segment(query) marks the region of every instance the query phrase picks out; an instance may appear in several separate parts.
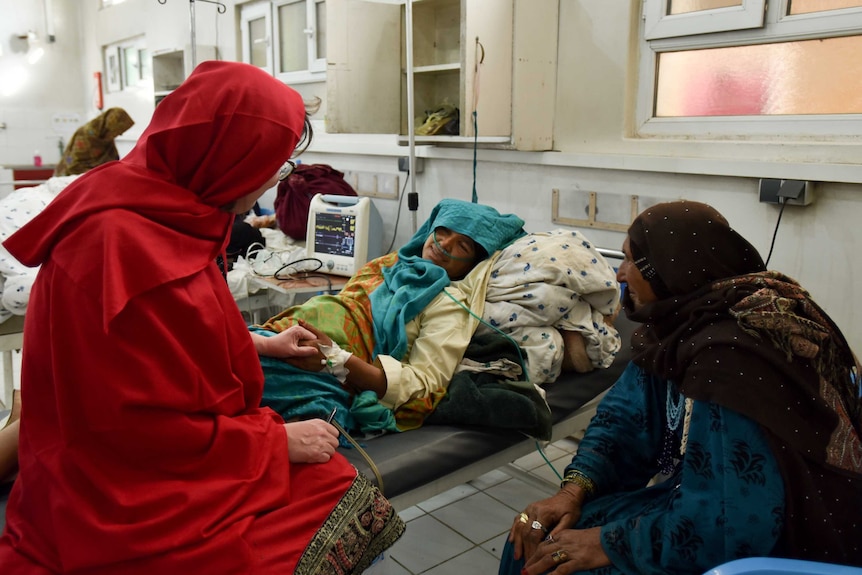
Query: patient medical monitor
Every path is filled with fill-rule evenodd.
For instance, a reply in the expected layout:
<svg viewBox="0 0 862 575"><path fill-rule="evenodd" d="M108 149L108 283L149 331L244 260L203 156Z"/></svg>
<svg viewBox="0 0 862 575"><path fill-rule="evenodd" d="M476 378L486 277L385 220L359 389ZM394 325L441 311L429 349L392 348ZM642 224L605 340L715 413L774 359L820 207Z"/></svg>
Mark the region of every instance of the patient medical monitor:
<svg viewBox="0 0 862 575"><path fill-rule="evenodd" d="M321 260L323 265L320 271L341 276L351 276L368 261L382 255L382 220L376 208L368 197L360 197L317 194L311 199L308 218L306 242L307 257Z"/></svg>

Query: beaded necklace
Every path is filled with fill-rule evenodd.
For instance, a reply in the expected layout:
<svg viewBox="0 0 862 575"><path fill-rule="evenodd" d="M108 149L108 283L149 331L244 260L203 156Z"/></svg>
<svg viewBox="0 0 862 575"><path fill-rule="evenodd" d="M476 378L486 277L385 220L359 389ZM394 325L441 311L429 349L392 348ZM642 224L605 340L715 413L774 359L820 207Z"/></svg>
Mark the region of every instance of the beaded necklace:
<svg viewBox="0 0 862 575"><path fill-rule="evenodd" d="M668 381L667 385L665 409L666 421L663 437L661 453L658 461L660 474L668 476L672 475L685 451L691 414L692 400L685 397L682 393L678 392L672 382ZM683 418L683 414L685 419L679 451L674 454L674 445L676 441L676 433Z"/></svg>

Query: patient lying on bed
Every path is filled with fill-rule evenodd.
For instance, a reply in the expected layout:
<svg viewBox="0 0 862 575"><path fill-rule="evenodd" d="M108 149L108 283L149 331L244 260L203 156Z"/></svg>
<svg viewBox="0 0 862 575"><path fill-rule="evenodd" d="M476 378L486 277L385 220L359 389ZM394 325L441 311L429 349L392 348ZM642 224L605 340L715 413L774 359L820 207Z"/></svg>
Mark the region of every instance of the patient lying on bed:
<svg viewBox="0 0 862 575"><path fill-rule="evenodd" d="M256 332L260 337L280 331L302 320L320 330L339 347L325 350L315 359L290 363L262 358L266 378L263 401L285 417L325 416L337 406L336 420L346 428L365 432L394 431L399 428L396 418L405 404L413 400L426 401L429 412L444 391L479 321L466 310L471 309L480 316L487 273L466 273L489 266L488 256L523 234L523 220L513 215L502 215L488 206L448 199L440 202L411 240L398 251L367 263L336 296L316 296L300 306L294 306L267 321Z"/></svg>
<svg viewBox="0 0 862 575"><path fill-rule="evenodd" d="M506 300L503 283L514 277L506 271L500 248L533 239L527 250L542 242L541 235L525 236L520 218L500 215L490 207L444 199L417 233L398 253L389 254L366 264L337 296L318 296L299 306L291 307L254 330L260 338L301 322L319 332L323 350L315 358L285 362L262 358L266 379L263 402L288 419L327 415L336 406L336 420L346 428L367 433L417 428L442 400L483 316L487 318L486 293L499 303ZM543 353L527 360L531 372L546 372L537 382L547 381L558 375L563 362L563 340L557 328L579 336L586 343L580 354L599 367L609 364L620 342L613 328L594 329L592 319L614 311L619 290L612 272L602 258L603 265L591 265L596 276L610 277L610 287L602 279L601 312L579 309L580 298L565 270L546 280L558 284L552 312L543 314L537 301L530 320L527 305L521 322L505 322L501 330L521 338L533 328L534 341L525 343ZM534 292L545 297L541 278L533 276ZM582 240L575 232L568 232L564 241ZM553 357L554 365L545 365L546 357ZM585 312L590 326L581 325ZM503 345L516 348L512 340Z"/></svg>

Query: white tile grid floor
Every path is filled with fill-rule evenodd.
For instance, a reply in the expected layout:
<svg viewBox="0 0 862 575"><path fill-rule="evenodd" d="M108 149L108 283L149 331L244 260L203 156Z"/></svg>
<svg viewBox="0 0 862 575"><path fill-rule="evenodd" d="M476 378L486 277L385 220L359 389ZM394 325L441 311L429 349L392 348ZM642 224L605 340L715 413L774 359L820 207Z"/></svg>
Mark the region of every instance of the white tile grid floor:
<svg viewBox="0 0 862 575"><path fill-rule="evenodd" d="M448 575L460 573L475 575L496 574L508 530L515 516L529 503L548 496L556 491L559 479L539 453L536 451L512 463L515 467L544 482L545 489L512 476L503 467L404 510L399 513L408 526L405 533L394 546L385 552L384 559L366 571L366 575ZM545 455L560 475L577 449L577 439L573 437L554 442L544 448ZM17 352L13 354L13 370L16 381L20 374L21 354Z"/></svg>
<svg viewBox="0 0 862 575"><path fill-rule="evenodd" d="M367 571L365 575L449 575L461 573L492 575L497 573L501 554L511 524L515 517L527 504L555 493L560 480L537 451L514 462L514 466L545 482L545 489L509 475L504 468L498 469L400 512L400 516L407 522L407 529L399 541L383 555L385 559ZM545 455L560 475L571 460L577 448L577 439L567 438L545 446Z"/></svg>

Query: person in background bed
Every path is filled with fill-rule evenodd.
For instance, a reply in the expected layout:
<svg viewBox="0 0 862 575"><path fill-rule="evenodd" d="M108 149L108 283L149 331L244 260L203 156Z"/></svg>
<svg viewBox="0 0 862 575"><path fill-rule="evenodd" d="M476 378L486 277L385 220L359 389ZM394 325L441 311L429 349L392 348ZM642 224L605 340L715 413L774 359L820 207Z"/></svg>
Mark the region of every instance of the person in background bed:
<svg viewBox="0 0 862 575"><path fill-rule="evenodd" d="M160 103L135 148L124 159L93 169L75 181L38 216L4 243L11 253L28 265L42 264L25 319L19 472L8 501L5 531L0 539L0 561L4 575L62 573L90 574L287 573L359 573L403 532L404 526L385 497L336 452L338 430L320 419L285 424L277 414L259 406L263 381L258 351L214 259L225 249L234 214L245 211L291 167L287 160L310 129L299 94L258 68L242 63L208 61L199 65L186 81ZM310 334L299 328L268 341L261 353L293 356L303 352L296 341Z"/></svg>
<svg viewBox="0 0 862 575"><path fill-rule="evenodd" d="M627 283L623 305L629 318L642 324L631 338L635 358L602 401L555 496L528 505L514 521L499 569L500 575L579 572L622 573L701 573L732 559L754 556L780 556L862 566L862 456L858 364L837 326L794 279L766 269L756 250L714 209L700 202L680 201L655 205L638 216L629 228L617 279Z"/></svg>
<svg viewBox="0 0 862 575"><path fill-rule="evenodd" d="M125 110L118 107L114 107L107 110L77 129L67 144L60 160L54 171L54 176L66 176L82 174L87 171L102 164L119 159L119 154L114 140L133 126L134 122Z"/></svg>
<svg viewBox="0 0 862 575"><path fill-rule="evenodd" d="M377 258L361 268L337 296L318 296L274 316L256 330L262 338L302 322L319 336L320 354L285 362L265 361L264 402L287 418L323 415L337 407L336 420L345 428L367 432L416 428L442 398L479 322L464 307L481 317L490 254L525 234L522 220L513 214L503 215L490 206L445 198L434 207L428 219L400 250Z"/></svg>

